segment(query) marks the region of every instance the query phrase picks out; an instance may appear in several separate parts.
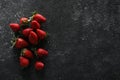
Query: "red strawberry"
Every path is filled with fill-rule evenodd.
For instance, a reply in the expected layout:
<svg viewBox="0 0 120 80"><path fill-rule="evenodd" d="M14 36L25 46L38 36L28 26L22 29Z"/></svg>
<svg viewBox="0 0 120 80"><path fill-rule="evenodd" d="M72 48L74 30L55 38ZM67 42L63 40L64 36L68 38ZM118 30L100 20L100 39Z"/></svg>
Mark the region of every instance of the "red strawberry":
<svg viewBox="0 0 120 80"><path fill-rule="evenodd" d="M28 44L25 40L21 38L17 38L15 43L15 47L19 49L22 48L29 46L28 45Z"/></svg>
<svg viewBox="0 0 120 80"><path fill-rule="evenodd" d="M40 28L40 24L35 20L34 19L31 23L31 28L35 29L39 29Z"/></svg>
<svg viewBox="0 0 120 80"><path fill-rule="evenodd" d="M37 61L35 64L35 69L38 70L42 70L44 67L44 63L40 62L42 61Z"/></svg>
<svg viewBox="0 0 120 80"><path fill-rule="evenodd" d="M23 67L28 67L29 65L29 60L27 58L20 56L19 60L20 62L20 66Z"/></svg>
<svg viewBox="0 0 120 80"><path fill-rule="evenodd" d="M20 20L20 25L24 23L28 23L28 18L24 17L23 16Z"/></svg>
<svg viewBox="0 0 120 80"><path fill-rule="evenodd" d="M48 55L48 51L44 50L46 49L39 48L36 52L36 53L39 57L46 56Z"/></svg>
<svg viewBox="0 0 120 80"><path fill-rule="evenodd" d="M11 23L10 26L11 29L15 32L19 31L20 29L20 25L16 23Z"/></svg>
<svg viewBox="0 0 120 80"><path fill-rule="evenodd" d="M34 30L31 28L27 28L23 30L22 33L25 37L28 37L30 32L30 31Z"/></svg>
<svg viewBox="0 0 120 80"><path fill-rule="evenodd" d="M34 45L38 44L38 37L36 33L32 31L30 31L29 38L29 42Z"/></svg>
<svg viewBox="0 0 120 80"><path fill-rule="evenodd" d="M25 49L22 50L22 54L23 56L28 58L31 59L33 58L33 53L29 50L25 48Z"/></svg>
<svg viewBox="0 0 120 80"><path fill-rule="evenodd" d="M36 32L38 36L40 39L44 39L46 37L47 33L45 31L38 29L37 28Z"/></svg>
<svg viewBox="0 0 120 80"><path fill-rule="evenodd" d="M40 14L36 14L33 16L33 20L35 20L39 22L46 22L46 18L42 15Z"/></svg>

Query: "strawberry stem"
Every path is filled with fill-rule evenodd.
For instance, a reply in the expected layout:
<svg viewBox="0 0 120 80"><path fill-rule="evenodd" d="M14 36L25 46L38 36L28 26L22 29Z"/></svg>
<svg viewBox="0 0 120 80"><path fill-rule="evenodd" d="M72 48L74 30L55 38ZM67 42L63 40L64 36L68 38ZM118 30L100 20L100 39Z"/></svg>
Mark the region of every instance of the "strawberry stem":
<svg viewBox="0 0 120 80"><path fill-rule="evenodd" d="M16 37L11 40L12 46L11 47L13 48L15 46L17 38Z"/></svg>
<svg viewBox="0 0 120 80"><path fill-rule="evenodd" d="M31 22L33 18L34 14L33 16L29 17L28 22Z"/></svg>
<svg viewBox="0 0 120 80"><path fill-rule="evenodd" d="M16 42L13 42L11 47L13 48L15 46Z"/></svg>
<svg viewBox="0 0 120 80"><path fill-rule="evenodd" d="M39 12L36 11L32 12L32 15L34 15L38 13Z"/></svg>

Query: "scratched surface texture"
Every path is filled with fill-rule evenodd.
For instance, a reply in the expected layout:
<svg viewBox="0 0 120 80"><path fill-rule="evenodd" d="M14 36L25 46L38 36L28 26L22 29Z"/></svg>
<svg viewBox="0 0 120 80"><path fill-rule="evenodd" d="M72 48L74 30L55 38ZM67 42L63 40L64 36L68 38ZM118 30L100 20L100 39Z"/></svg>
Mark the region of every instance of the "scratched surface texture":
<svg viewBox="0 0 120 80"><path fill-rule="evenodd" d="M120 1L118 0L0 0L0 80L120 80ZM34 66L29 67L28 69L24 69L24 70L20 68L18 59L19 58L15 55L19 53L11 47L10 39L11 40L13 36L13 34L11 30L8 25L12 22L19 22L19 18L25 16L29 16L32 14L30 13L34 11L35 10L46 16L47 20L48 21L44 24L43 24L42 28L49 33L49 37L47 40L47 44L46 42L45 47L49 52L49 56L44 59L43 62L45 63L45 67L43 71L37 72L35 71Z"/></svg>

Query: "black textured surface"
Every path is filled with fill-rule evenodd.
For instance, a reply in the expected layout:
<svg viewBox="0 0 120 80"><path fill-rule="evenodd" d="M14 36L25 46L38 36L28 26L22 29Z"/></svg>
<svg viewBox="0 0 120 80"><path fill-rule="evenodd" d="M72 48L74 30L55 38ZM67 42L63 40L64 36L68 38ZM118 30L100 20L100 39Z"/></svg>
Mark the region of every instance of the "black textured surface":
<svg viewBox="0 0 120 80"><path fill-rule="evenodd" d="M0 80L120 80L120 1L118 0L0 0ZM12 49L11 46L10 41L14 35L8 26L10 22L19 22L19 18L25 16L29 16L32 14L30 13L34 11L35 10L46 16L48 22L43 25L43 29L47 31L48 32L50 36L47 41L45 48L49 50L49 55L48 57L44 59L45 66L44 70L40 72L36 72L33 66L25 70L22 70L19 65L18 60L16 56L17 52Z"/></svg>

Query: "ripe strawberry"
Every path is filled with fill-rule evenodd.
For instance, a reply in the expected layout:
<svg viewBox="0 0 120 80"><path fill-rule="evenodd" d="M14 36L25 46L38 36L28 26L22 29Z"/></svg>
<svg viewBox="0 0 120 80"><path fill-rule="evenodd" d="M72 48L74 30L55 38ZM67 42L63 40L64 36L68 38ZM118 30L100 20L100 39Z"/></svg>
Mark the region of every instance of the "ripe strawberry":
<svg viewBox="0 0 120 80"><path fill-rule="evenodd" d="M35 20L34 19L31 23L31 28L35 29L39 29L40 28L40 24Z"/></svg>
<svg viewBox="0 0 120 80"><path fill-rule="evenodd" d="M39 57L46 56L48 55L48 51L44 50L46 49L38 48L40 49L37 49L36 53Z"/></svg>
<svg viewBox="0 0 120 80"><path fill-rule="evenodd" d="M47 35L47 33L45 31L38 29L37 28L36 32L38 36L41 40L45 38Z"/></svg>
<svg viewBox="0 0 120 80"><path fill-rule="evenodd" d="M38 37L36 33L32 31L30 31L29 38L29 42L34 45L37 45L38 43Z"/></svg>
<svg viewBox="0 0 120 80"><path fill-rule="evenodd" d="M29 65L29 60L27 58L20 56L19 59L21 68L22 67L28 67Z"/></svg>
<svg viewBox="0 0 120 80"><path fill-rule="evenodd" d="M23 30L22 33L25 37L28 37L30 32L30 31L34 30L31 28L27 28Z"/></svg>
<svg viewBox="0 0 120 80"><path fill-rule="evenodd" d="M33 16L33 20L35 20L39 22L46 22L46 18L42 15L40 14L36 14Z"/></svg>
<svg viewBox="0 0 120 80"><path fill-rule="evenodd" d="M28 18L24 17L23 16L20 20L20 25L26 23L28 23Z"/></svg>
<svg viewBox="0 0 120 80"><path fill-rule="evenodd" d="M15 47L19 49L22 48L29 46L28 45L28 44L25 40L21 38L17 38L15 43Z"/></svg>
<svg viewBox="0 0 120 80"><path fill-rule="evenodd" d="M19 31L20 29L20 25L16 23L11 23L10 26L11 29L15 32Z"/></svg>
<svg viewBox="0 0 120 80"><path fill-rule="evenodd" d="M29 50L25 48L25 49L22 50L22 55L27 58L32 59L33 57L33 53Z"/></svg>
<svg viewBox="0 0 120 80"><path fill-rule="evenodd" d="M42 70L44 67L44 63L40 62L42 61L37 61L35 64L35 69L38 70Z"/></svg>

